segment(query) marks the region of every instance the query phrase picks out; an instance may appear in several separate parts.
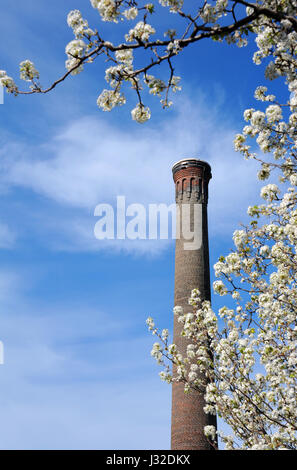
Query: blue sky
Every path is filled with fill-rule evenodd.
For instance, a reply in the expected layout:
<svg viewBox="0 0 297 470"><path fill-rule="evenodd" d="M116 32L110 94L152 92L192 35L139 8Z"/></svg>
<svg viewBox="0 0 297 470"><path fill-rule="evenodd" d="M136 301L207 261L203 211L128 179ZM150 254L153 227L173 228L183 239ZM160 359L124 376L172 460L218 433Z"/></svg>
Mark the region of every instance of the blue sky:
<svg viewBox="0 0 297 470"><path fill-rule="evenodd" d="M253 42L245 49L205 42L187 50L176 62L176 74L182 76L183 91L175 97L175 106L164 112L153 97L147 103L152 108L152 120L143 126L130 120L130 110L136 105L134 95L129 95L128 105L111 113L104 113L97 108L95 100L105 86L104 75L105 64L99 62L87 67L85 73L69 79L50 94L43 96L17 97L5 96L5 104L0 106L1 131L0 214L0 338L5 348L5 364L0 367L0 449L167 449L170 441L170 387L160 382L157 368L150 356L153 339L146 330L145 320L151 314L161 327L172 327L174 272L174 242L161 240L98 241L94 236L94 207L103 202L114 204L117 195L125 195L128 203L173 203L175 194L170 168L175 161L188 156L207 160L212 166L213 178L210 184L209 221L211 267L219 256L232 248L232 232L245 219L247 205L257 202L259 185L255 179L256 168L233 151L232 138L243 126L242 113L246 107L256 106L252 99L255 87L263 83L263 69L252 64L251 57L255 47ZM17 1L2 7L0 22L3 40L0 46L1 68L16 78L20 60L31 59L40 72L43 85L49 84L64 73L65 46L73 37L65 21L69 9L79 8L92 26L96 25L105 37L115 42L119 36L119 28L102 22L87 0ZM160 17L160 25L169 17Z"/></svg>

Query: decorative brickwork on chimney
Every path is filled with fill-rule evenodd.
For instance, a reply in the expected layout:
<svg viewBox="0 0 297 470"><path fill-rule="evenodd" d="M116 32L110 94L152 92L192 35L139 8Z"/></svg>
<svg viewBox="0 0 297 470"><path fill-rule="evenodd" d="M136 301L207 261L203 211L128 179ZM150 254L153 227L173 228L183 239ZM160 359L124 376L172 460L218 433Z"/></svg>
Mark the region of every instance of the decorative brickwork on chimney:
<svg viewBox="0 0 297 470"><path fill-rule="evenodd" d="M201 293L202 299L210 300L209 248L208 243L207 207L208 197L208 184L211 177L211 168L208 163L195 159L185 159L176 163L172 168L176 192L176 203L182 215L183 205L189 205L190 211L190 221L191 231L195 231L200 245L194 249L185 249L185 244L189 241L184 239L181 227L177 227L177 234L180 230L180 238L176 238L175 267L175 292L174 305L183 307L185 313L193 311L188 302L192 290L197 287ZM204 434L204 425L216 425L216 417L205 414L203 410L205 404L203 394L196 391L185 394L183 384L173 384L172 393L171 449L179 450L208 450L213 448L208 442ZM183 326L174 317L174 342L180 351L185 357L188 341L180 335ZM199 217L194 218L194 206Z"/></svg>

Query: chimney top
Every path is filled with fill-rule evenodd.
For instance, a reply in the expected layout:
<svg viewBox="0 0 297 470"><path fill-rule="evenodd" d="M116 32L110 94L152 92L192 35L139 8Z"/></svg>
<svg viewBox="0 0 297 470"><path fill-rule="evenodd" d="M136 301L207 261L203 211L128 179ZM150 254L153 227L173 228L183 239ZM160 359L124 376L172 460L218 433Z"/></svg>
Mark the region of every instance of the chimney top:
<svg viewBox="0 0 297 470"><path fill-rule="evenodd" d="M180 170L193 167L199 168L203 168L209 176L209 180L212 177L211 172L211 166L205 161L194 158L187 158L180 160L174 164L172 168L173 176L174 178L175 173Z"/></svg>

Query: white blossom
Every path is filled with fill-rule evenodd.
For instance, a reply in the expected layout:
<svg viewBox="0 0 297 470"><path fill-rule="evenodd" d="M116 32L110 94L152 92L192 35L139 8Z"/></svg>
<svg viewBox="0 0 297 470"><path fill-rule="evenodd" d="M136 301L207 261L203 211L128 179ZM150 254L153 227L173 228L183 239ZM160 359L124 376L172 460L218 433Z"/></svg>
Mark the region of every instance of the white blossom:
<svg viewBox="0 0 297 470"><path fill-rule="evenodd" d="M136 40L138 40L142 42L146 42L149 40L150 36L156 33L156 30L150 25L141 21L140 20L132 30L131 28L129 32L125 37L127 42L132 42Z"/></svg>
<svg viewBox="0 0 297 470"><path fill-rule="evenodd" d="M268 184L261 189L261 197L264 199L271 201L277 198L277 194L280 192L279 189L276 184Z"/></svg>
<svg viewBox="0 0 297 470"><path fill-rule="evenodd" d="M112 22L110 21L117 22L118 20L119 12L115 1L113 0L91 0L91 3L94 8L96 8L101 16L102 20L105 21Z"/></svg>
<svg viewBox="0 0 297 470"><path fill-rule="evenodd" d="M27 60L20 62L20 78L26 81L31 81L39 78L39 73L36 69L34 65L31 61Z"/></svg>
<svg viewBox="0 0 297 470"><path fill-rule="evenodd" d="M116 51L115 56L117 61L128 65L132 64L133 60L133 51L130 49L126 49L122 50Z"/></svg>
<svg viewBox="0 0 297 470"><path fill-rule="evenodd" d="M165 7L169 7L171 12L175 13L176 12L182 8L184 1L182 0L159 0L160 4Z"/></svg>
<svg viewBox="0 0 297 470"><path fill-rule="evenodd" d="M206 436L212 438L210 439L214 440L216 436L216 429L213 425L209 425L204 427L204 432Z"/></svg>
<svg viewBox="0 0 297 470"><path fill-rule="evenodd" d="M131 7L123 12L123 14L126 18L128 20L133 20L137 17L138 13L138 9L135 7Z"/></svg>
<svg viewBox="0 0 297 470"><path fill-rule="evenodd" d="M131 111L132 119L138 122L139 123L143 123L150 119L151 115L150 111L148 107L141 106L139 103L135 108Z"/></svg>
<svg viewBox="0 0 297 470"><path fill-rule="evenodd" d="M110 111L116 106L120 106L124 104L125 104L126 100L123 94L120 93L115 90L108 90L104 89L100 95L97 100L97 105L104 111Z"/></svg>
<svg viewBox="0 0 297 470"><path fill-rule="evenodd" d="M2 70L0 70L0 83L3 88L6 88L6 91L9 93L17 95L18 93L18 88L15 83L13 79L7 75L6 71Z"/></svg>

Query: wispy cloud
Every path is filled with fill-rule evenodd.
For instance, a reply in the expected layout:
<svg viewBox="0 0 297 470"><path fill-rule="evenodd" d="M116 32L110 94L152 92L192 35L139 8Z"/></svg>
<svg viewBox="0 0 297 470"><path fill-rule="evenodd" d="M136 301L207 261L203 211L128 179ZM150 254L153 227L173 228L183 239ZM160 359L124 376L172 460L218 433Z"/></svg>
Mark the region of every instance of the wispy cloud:
<svg viewBox="0 0 297 470"><path fill-rule="evenodd" d="M174 199L174 189L171 174L171 165L182 157L197 157L210 162L213 172L213 178L210 184L210 198L209 202L210 226L213 233L230 234L238 222L244 220L247 206L257 198L258 187L255 177L255 166L250 162L245 162L233 149L234 128L228 121L223 125L219 110L208 108L202 98L197 100L194 105L186 100L178 101L176 114L164 115L164 121L157 126L137 127L134 132L127 132L119 125L109 125L102 118L84 117L70 123L48 141L38 146L27 145L2 148L4 166L2 184L24 187L44 196L66 211L62 219L56 221L61 227L64 223L64 236L71 236L69 247L95 249L115 247L121 250L141 252L151 252L166 248L165 244L151 244L147 241L139 241L131 243L105 243L100 245L93 237L94 218L93 212L96 205L103 202L115 203L117 194L126 196L128 203L135 202L146 204L157 202L172 203ZM70 211L76 210L76 217L70 216L66 214ZM60 240L57 245L63 246ZM4 157L9 153L9 159Z"/></svg>

